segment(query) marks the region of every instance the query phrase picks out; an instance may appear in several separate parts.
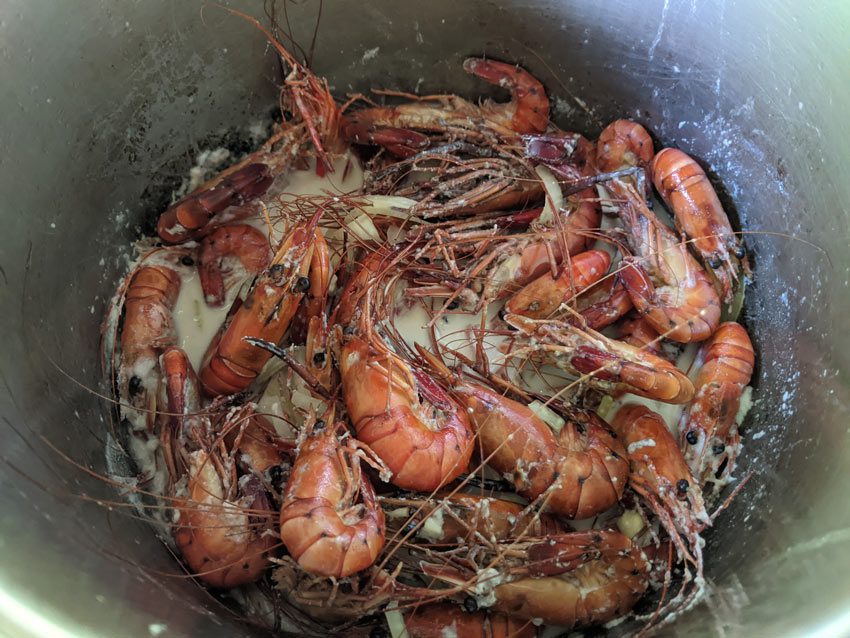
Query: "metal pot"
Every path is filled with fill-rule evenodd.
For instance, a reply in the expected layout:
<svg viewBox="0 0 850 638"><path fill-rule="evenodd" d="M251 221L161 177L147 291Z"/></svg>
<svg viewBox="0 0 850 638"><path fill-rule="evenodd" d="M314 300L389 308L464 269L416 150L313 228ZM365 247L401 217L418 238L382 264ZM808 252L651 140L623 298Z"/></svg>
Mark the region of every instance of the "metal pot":
<svg viewBox="0 0 850 638"><path fill-rule="evenodd" d="M341 93L377 87L480 94L486 87L463 73L460 63L467 54L486 54L523 63L556 95L554 118L561 125L594 134L610 119L623 115L644 122L664 144L679 145L704 160L718 178L743 222L758 278L747 294L745 316L759 352L756 404L744 430L745 458L739 476L753 475L708 538L708 570L713 586L709 601L663 630L672 634L836 636L850 631L850 514L847 504L850 348L843 338L850 316L848 231L847 124L850 4L809 6L785 0L740 2L449 0L414 2L325 0L313 66ZM0 283L3 333L0 437L0 624L20 636L260 635L262 631L242 624L202 590L176 575L175 563L148 526L118 507L105 508L96 501L116 498L116 489L89 473L109 473L104 447L109 403L99 396L98 325L116 281L126 268L127 245L153 221L198 148L239 139L247 124L266 118L275 102L277 65L260 33L219 9L196 2L64 2L3 0L0 15L0 194ZM319 4L286 3L297 40L309 43ZM229 3L260 16L258 2Z"/></svg>

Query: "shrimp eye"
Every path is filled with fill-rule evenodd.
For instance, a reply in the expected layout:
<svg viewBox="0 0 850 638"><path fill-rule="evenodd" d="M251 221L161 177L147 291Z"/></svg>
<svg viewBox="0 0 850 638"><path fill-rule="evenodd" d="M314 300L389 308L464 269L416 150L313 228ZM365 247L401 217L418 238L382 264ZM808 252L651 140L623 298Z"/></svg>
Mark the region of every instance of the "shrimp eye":
<svg viewBox="0 0 850 638"><path fill-rule="evenodd" d="M294 291L299 293L307 291L310 287L310 279L305 276L300 276L296 281L294 287Z"/></svg>
<svg viewBox="0 0 850 638"><path fill-rule="evenodd" d="M718 455L722 454L725 450L725 445L721 442L716 442L712 447L712 452L716 455Z"/></svg>
<svg viewBox="0 0 850 638"><path fill-rule="evenodd" d="M698 433L694 430L690 430L686 435L686 440L688 444L692 445L696 445L698 442Z"/></svg>
<svg viewBox="0 0 850 638"><path fill-rule="evenodd" d="M737 243L733 249L733 253L738 259L742 259L746 256L746 251L743 245Z"/></svg>
<svg viewBox="0 0 850 638"><path fill-rule="evenodd" d="M468 596L464 599L463 604L464 610L469 613L472 613L478 610L478 604L475 598L471 596Z"/></svg>
<svg viewBox="0 0 850 638"><path fill-rule="evenodd" d="M313 359L313 363L315 366L322 367L326 360L326 355L324 351L319 351L314 354Z"/></svg>
<svg viewBox="0 0 850 638"><path fill-rule="evenodd" d="M131 396L137 395L142 389L142 379L134 374L129 380L128 389Z"/></svg>
<svg viewBox="0 0 850 638"><path fill-rule="evenodd" d="M710 268L715 269L721 268L722 263L722 259L717 255L715 254L707 259L707 264Z"/></svg>
<svg viewBox="0 0 850 638"><path fill-rule="evenodd" d="M387 638L388 634L387 630L383 627L379 625L372 628L369 634L369 638Z"/></svg>
<svg viewBox="0 0 850 638"><path fill-rule="evenodd" d="M448 310L454 310L458 308L460 304L460 302L458 299L454 299L447 307Z"/></svg>
<svg viewBox="0 0 850 638"><path fill-rule="evenodd" d="M687 479L679 479L676 484L677 491L680 495L684 495L688 491L689 487L689 483Z"/></svg>
<svg viewBox="0 0 850 638"><path fill-rule="evenodd" d="M193 258L192 257L188 255L184 255L180 260L183 265L188 266L193 266L195 262Z"/></svg>
<svg viewBox="0 0 850 638"><path fill-rule="evenodd" d="M282 264L273 264L269 269L269 273L272 277L276 277L283 273L286 267Z"/></svg>
<svg viewBox="0 0 850 638"><path fill-rule="evenodd" d="M315 431L320 431L325 428L326 424L325 420L320 419L315 422L313 429Z"/></svg>

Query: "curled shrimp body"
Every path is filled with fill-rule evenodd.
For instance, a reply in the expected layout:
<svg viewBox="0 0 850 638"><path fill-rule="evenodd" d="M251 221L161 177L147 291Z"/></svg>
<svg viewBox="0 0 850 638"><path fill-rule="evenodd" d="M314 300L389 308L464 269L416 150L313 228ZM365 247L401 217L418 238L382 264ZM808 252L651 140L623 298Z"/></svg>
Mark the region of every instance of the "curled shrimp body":
<svg viewBox="0 0 850 638"><path fill-rule="evenodd" d="M494 568L484 569L470 575L464 570L424 564L423 568L426 573L453 585L466 588L488 605L490 610L503 613L513 618L562 626L571 629L607 622L628 612L644 594L649 584L650 564L643 552L627 537L617 532L601 530L563 534L526 543L526 557L521 567L511 566L508 572Z"/></svg>
<svg viewBox="0 0 850 638"><path fill-rule="evenodd" d="M280 530L281 538L291 556L303 570L315 575L342 578L363 570L373 564L384 545L385 537L384 513L377 503L375 493L368 479L361 474L360 461L362 453L350 440L343 441L347 434L344 424L338 423L312 432L302 444L284 492L280 516Z"/></svg>
<svg viewBox="0 0 850 638"><path fill-rule="evenodd" d="M689 466L695 477L703 484L708 480L715 480L730 476L732 472L739 439L735 422L744 388L749 384L753 371L755 357L751 340L743 326L734 322L728 322L720 325L713 337L702 346L696 361L700 367L695 383L696 395L679 422L680 443ZM716 476L724 462L723 476Z"/></svg>
<svg viewBox="0 0 850 638"><path fill-rule="evenodd" d="M575 309L582 318L583 325L593 330L600 330L612 324L629 312L633 307L630 297L619 277L614 276L606 278L579 295L575 302Z"/></svg>
<svg viewBox="0 0 850 638"><path fill-rule="evenodd" d="M694 159L678 149L666 148L658 152L652 162L652 175L654 184L660 195L671 209L677 226L684 235L693 240L694 247L708 267L712 269L720 284L721 294L727 302L731 299L733 282L738 276L738 268L733 258L744 259L745 251L735 234L714 189L704 171Z"/></svg>
<svg viewBox="0 0 850 638"><path fill-rule="evenodd" d="M191 239L197 239L204 235L211 220L214 216L232 206L242 205L265 194L274 180L268 165L261 162L242 162L209 181L193 193L170 206L160 217L157 224L157 233L165 243L178 243Z"/></svg>
<svg viewBox="0 0 850 638"><path fill-rule="evenodd" d="M567 421L556 437L551 428L527 406L488 388L455 380L453 388L468 410L475 428L482 455L488 465L513 481L517 493L530 500L538 500L549 511L571 518L588 518L605 510L619 501L625 488L627 468L624 450L605 423L593 414L578 412Z"/></svg>
<svg viewBox="0 0 850 638"><path fill-rule="evenodd" d="M238 446L228 446L223 438L214 437L209 417L200 413L200 396L195 375L187 356L181 349L175 347L166 349L161 358L166 399L168 411L160 434L165 465L168 470L173 495L171 501L177 514L173 532L176 545L192 574L210 586L218 588L230 588L256 581L269 565L268 557L276 542L271 532L273 509L260 479L250 474L239 477L234 456L244 456L247 450Z"/></svg>
<svg viewBox="0 0 850 638"><path fill-rule="evenodd" d="M280 244L269 266L255 281L245 301L236 309L208 347L199 376L205 393L210 396L236 393L248 387L272 355L267 351L243 341L246 336L277 343L283 337L305 294L311 286L309 274L316 234L320 232L316 226L321 210L310 219L296 224Z"/></svg>
<svg viewBox="0 0 850 638"><path fill-rule="evenodd" d="M153 431L155 423L158 390L160 382L159 356L167 348L176 344L177 340L172 314L182 283L181 273L187 270L182 261L192 264L193 251L177 248L171 248L158 251L143 259L141 265L128 277L123 296L124 319L121 328L121 350L117 381L121 401L136 409L125 411L135 428Z"/></svg>
<svg viewBox="0 0 850 638"><path fill-rule="evenodd" d="M618 208L620 217L625 227L631 248L638 257L625 259L626 264L619 274L637 310L666 338L684 343L705 340L717 329L720 317L720 300L708 276L683 243L647 208L642 198L632 186L619 182L611 183L611 189L621 200Z"/></svg>
<svg viewBox="0 0 850 638"><path fill-rule="evenodd" d="M537 628L529 622L514 619L499 613L488 613L484 611L468 612L458 605L449 603L439 603L415 608L404 615L405 630L409 638L446 638L450 636L456 638L533 638L537 632Z"/></svg>
<svg viewBox="0 0 850 638"><path fill-rule="evenodd" d="M636 166L648 171L654 156L654 149L652 140L644 127L634 121L619 119L607 125L598 138L596 146L596 165L599 170L608 172L617 170L622 168Z"/></svg>
<svg viewBox="0 0 850 638"><path fill-rule="evenodd" d="M488 101L479 106L455 96L435 96L394 106L367 108L348 113L343 120L342 134L347 140L360 144L384 145L392 152L402 157L409 157L429 145L429 138L420 132L442 135L466 137L465 130L477 134L482 129L488 129L503 137L511 138L524 133L543 132L548 124L549 102L542 84L520 67L487 59L469 58L463 64L464 69L493 84L504 87L511 91L512 99L507 103L495 103Z"/></svg>
<svg viewBox="0 0 850 638"><path fill-rule="evenodd" d="M513 480L517 493L531 500L540 500L549 511L571 518L588 518L603 511L618 502L625 488L627 467L622 447L600 421L589 420L584 424L570 420L556 438L549 427L526 406L483 387L465 386L458 390L465 399L475 425L482 453L491 467Z"/></svg>
<svg viewBox="0 0 850 638"><path fill-rule="evenodd" d="M627 343L610 339L595 331L583 330L564 321L548 320L535 320L517 315L506 315L505 320L529 339L529 345L512 352L512 356L520 357L535 353L541 353L547 361L577 376L582 376L583 381L607 393L627 392L667 403L688 403L694 396L694 386L687 376L668 361Z"/></svg>
<svg viewBox="0 0 850 638"><path fill-rule="evenodd" d="M453 480L466 470L473 448L473 438L468 416L459 405L422 374L414 374L410 364L390 351L375 339L370 342L356 335L344 337L339 360L343 396L358 439L369 446L392 472L391 482L400 488L429 492Z"/></svg>
<svg viewBox="0 0 850 638"><path fill-rule="evenodd" d="M207 304L214 307L221 306L225 300L225 275L231 271L225 262L231 258L238 260L244 271L252 275L258 274L268 266L271 256L268 238L265 234L250 225L235 224L220 227L208 234L200 243L198 262L199 277Z"/></svg>
<svg viewBox="0 0 850 638"><path fill-rule="evenodd" d="M611 259L607 252L596 250L592 250L577 254L570 259L558 277L553 277L550 273L546 273L526 285L508 300L505 307L508 312L535 318L546 318L556 312L563 302L570 303L574 297L606 275Z"/></svg>
<svg viewBox="0 0 850 638"><path fill-rule="evenodd" d="M487 101L479 107L487 120L495 122L516 133L525 134L545 131L549 122L549 102L544 88L540 81L519 66L482 58L469 58L462 63L464 70L477 76L492 84L508 89L512 95L511 101L505 104L497 104Z"/></svg>
<svg viewBox="0 0 850 638"><path fill-rule="evenodd" d="M174 532L175 542L188 566L197 577L209 585L219 588L230 588L256 581L269 566L269 553L276 543L271 531L271 520L273 509L259 483L255 478L240 482L238 487L230 482L231 476L222 475L223 451L218 450L210 451L198 450L188 455L187 483L187 498L175 500L175 507L179 513L179 520Z"/></svg>
<svg viewBox="0 0 850 638"><path fill-rule="evenodd" d="M669 359L661 348L660 337L658 333L654 328L645 318L638 317L626 320L619 327L619 340L656 356Z"/></svg>
<svg viewBox="0 0 850 638"><path fill-rule="evenodd" d="M453 480L466 470L473 449L473 436L468 414L426 374L413 369L410 363L392 351L373 327L374 312L386 307L390 300L383 299L383 291L391 286L389 273L394 266L394 254L380 249L368 257L346 286L334 317L336 324L337 359L341 377L343 397L358 439L370 447L392 472L391 483L404 489L430 492Z"/></svg>

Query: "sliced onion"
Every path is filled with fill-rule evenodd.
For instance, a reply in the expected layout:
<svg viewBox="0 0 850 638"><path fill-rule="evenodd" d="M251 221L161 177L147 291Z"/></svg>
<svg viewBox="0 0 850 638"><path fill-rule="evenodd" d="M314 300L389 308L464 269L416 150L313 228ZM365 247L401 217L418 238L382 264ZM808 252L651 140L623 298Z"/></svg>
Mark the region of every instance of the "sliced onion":
<svg viewBox="0 0 850 638"><path fill-rule="evenodd" d="M554 220L555 212L564 207L564 200L561 188L556 178L553 174L547 167L540 165L534 169L542 181L546 195L545 203L541 215L537 218L537 222L544 225Z"/></svg>
<svg viewBox="0 0 850 638"><path fill-rule="evenodd" d="M551 428L554 432L558 433L562 429L566 422L564 419L540 401L535 400L528 404L528 407Z"/></svg>

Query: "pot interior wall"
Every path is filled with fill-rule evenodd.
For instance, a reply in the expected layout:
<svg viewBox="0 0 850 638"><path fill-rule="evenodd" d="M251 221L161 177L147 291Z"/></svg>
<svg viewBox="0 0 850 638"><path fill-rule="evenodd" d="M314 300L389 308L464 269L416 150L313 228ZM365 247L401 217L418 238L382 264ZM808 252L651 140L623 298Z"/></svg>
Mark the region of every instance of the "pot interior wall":
<svg viewBox="0 0 850 638"><path fill-rule="evenodd" d="M847 163L847 122L840 108L850 99L844 71L850 61L840 26L850 24L850 10L837 6L812 10L790 2L645 2L435 0L426 3L326 0L323 7L314 61L316 71L329 77L338 95L378 86L430 93L451 89L470 96L491 91L460 69L464 56L481 53L522 63L544 81L554 99L555 122L594 136L611 119L625 115L644 123L664 145L678 145L705 161L742 220L758 277L747 293L745 318L760 354L755 405L744 431L745 457L739 476L751 475L748 485L720 518L706 548L711 598L665 631L762 635L820 631L833 636L849 624L850 515L846 506L849 347L838 337L848 318L848 185L835 172ZM3 295L2 414L0 615L11 615L37 635L46 627L70 635L249 635L261 631L238 623L217 601L185 579L150 529L125 507L102 507L97 500L116 500L115 488L88 473L108 473L104 453L110 405L94 392L102 390L97 352L99 322L116 282L126 269L128 244L151 225L201 148L218 145L244 146L250 124L266 121L275 102L278 65L259 33L219 9L194 2L37 3L9 0L0 21L0 107L5 116L0 132L0 205L5 231L0 238L0 289ZM319 4L286 3L297 41L309 43ZM229 4L262 17L260 2L234 2Z"/></svg>

